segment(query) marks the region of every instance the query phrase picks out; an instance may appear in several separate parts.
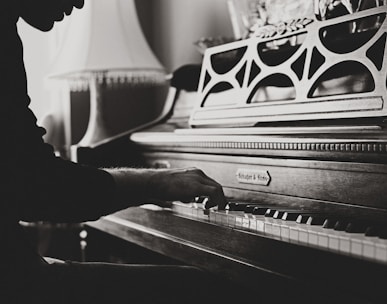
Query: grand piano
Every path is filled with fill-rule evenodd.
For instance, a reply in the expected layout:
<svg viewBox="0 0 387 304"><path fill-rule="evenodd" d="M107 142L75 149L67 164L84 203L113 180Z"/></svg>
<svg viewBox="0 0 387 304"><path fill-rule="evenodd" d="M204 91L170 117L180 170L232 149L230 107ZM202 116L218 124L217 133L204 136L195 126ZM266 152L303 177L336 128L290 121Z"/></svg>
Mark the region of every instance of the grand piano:
<svg viewBox="0 0 387 304"><path fill-rule="evenodd" d="M99 165L124 165L153 168L198 167L222 184L229 203L226 210L204 209L205 198L200 197L189 203L173 202L171 209L152 205L130 208L89 223L89 227L188 264L199 267L234 284L235 289L220 292L248 294L251 301L305 303L387 303L387 140L386 125L387 109L384 103L387 99L387 58L386 41L387 31L387 6L379 6L351 14L324 20L304 18L263 29L253 37L207 49L200 68L188 66L174 74L164 110L160 118L144 126L89 147L77 148L78 162ZM199 86L191 89L196 74Z"/></svg>

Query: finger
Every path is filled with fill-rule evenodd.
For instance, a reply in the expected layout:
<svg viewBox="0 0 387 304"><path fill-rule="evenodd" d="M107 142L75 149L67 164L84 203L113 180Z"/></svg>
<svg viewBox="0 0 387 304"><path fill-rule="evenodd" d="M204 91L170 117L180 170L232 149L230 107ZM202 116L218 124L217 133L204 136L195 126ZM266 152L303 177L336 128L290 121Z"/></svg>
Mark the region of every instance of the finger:
<svg viewBox="0 0 387 304"><path fill-rule="evenodd" d="M167 208L171 209L173 205L174 204L170 201L158 201L156 204L159 206L163 208Z"/></svg>
<svg viewBox="0 0 387 304"><path fill-rule="evenodd" d="M224 195L223 188L221 184L209 177L206 177L206 179L202 181L202 185L203 184L210 187L212 187L208 189L213 189L213 193L210 197L210 202L208 202L209 206L214 207L214 204L218 205L222 211L227 204L226 199ZM214 203L214 197L216 200Z"/></svg>
<svg viewBox="0 0 387 304"><path fill-rule="evenodd" d="M183 199L180 201L186 204L190 203L195 202L195 199L194 198L188 199L184 198L186 199Z"/></svg>
<svg viewBox="0 0 387 304"><path fill-rule="evenodd" d="M208 191L204 194L209 198L204 204L205 208L209 208L217 206L221 210L223 210L227 204L227 202L224 195L222 186L217 182L213 179L208 176L201 170L197 168L187 168L188 174L192 173L194 177L202 186L200 191ZM200 196L201 194L197 194Z"/></svg>
<svg viewBox="0 0 387 304"><path fill-rule="evenodd" d="M148 200L146 204L144 205L148 205L148 204L157 206L163 208L167 208L171 209L173 205L173 202L171 201L160 200L156 200L152 199L154 200Z"/></svg>
<svg viewBox="0 0 387 304"><path fill-rule="evenodd" d="M224 210L227 203L226 199L224 195L222 187L218 184L216 186L208 185L202 185L201 190L201 196L207 196L209 199L205 202L204 203L206 209L208 209L217 206L219 210Z"/></svg>

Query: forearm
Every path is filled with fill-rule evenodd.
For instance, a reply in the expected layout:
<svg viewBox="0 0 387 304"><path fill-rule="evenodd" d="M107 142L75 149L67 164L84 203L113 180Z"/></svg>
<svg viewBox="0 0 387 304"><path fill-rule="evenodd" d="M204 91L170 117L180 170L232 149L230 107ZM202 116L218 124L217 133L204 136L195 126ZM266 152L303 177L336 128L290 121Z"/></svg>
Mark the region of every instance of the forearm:
<svg viewBox="0 0 387 304"><path fill-rule="evenodd" d="M157 199L155 194L153 193L155 189L152 185L152 181L157 173L157 170L149 169L121 168L103 168L107 172L113 177L115 184L116 199L123 202L127 202L128 206L136 206L147 202L153 199Z"/></svg>
<svg viewBox="0 0 387 304"><path fill-rule="evenodd" d="M152 202L164 205L164 202L177 200L184 201L189 201L198 196L206 196L210 198L208 208L217 205L223 209L226 203L221 186L216 182L207 176L200 170L192 168L178 169L149 169L115 168L98 169L57 159L36 166L33 174L28 179L26 198L21 201L22 220L43 220L61 222L77 222L93 220L105 215L130 207Z"/></svg>
<svg viewBox="0 0 387 304"><path fill-rule="evenodd" d="M40 163L32 168L23 167L17 171L23 172L22 182L19 186L24 198L20 199L20 205L21 219L29 221L44 220L58 222L79 222L98 219L101 216L117 211L131 205L133 201L129 200L122 201L118 198L116 188L115 181L112 176L103 170L77 164L59 159L55 159Z"/></svg>

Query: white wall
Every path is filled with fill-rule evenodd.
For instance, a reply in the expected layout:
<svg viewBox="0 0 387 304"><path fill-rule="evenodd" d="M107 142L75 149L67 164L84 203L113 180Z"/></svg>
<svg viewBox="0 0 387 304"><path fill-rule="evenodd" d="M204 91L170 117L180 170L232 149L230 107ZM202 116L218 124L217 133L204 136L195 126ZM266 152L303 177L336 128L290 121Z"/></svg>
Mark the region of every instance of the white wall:
<svg viewBox="0 0 387 304"><path fill-rule="evenodd" d="M31 107L37 117L40 118L46 114L51 109L50 96L49 90L45 87L44 82L45 75L47 75L49 68L50 59L49 44L49 37L50 33L44 33L31 27L22 20L19 20L18 25L18 30L23 42L24 50L24 58L28 82L28 91L31 98Z"/></svg>

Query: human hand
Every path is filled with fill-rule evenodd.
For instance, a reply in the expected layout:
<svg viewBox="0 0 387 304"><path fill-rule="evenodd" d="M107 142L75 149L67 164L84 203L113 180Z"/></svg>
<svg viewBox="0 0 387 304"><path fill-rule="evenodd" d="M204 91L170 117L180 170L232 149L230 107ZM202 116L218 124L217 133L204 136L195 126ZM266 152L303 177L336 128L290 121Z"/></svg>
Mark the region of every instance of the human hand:
<svg viewBox="0 0 387 304"><path fill-rule="evenodd" d="M227 203L224 195L222 186L217 182L205 174L202 170L195 168L186 168L182 169L163 169L153 170L148 182L149 195L153 198L168 201L178 200L185 202L194 201L196 197L208 197L205 207L206 209L216 206L220 209L224 209Z"/></svg>
<svg viewBox="0 0 387 304"><path fill-rule="evenodd" d="M210 208L216 206L220 209L224 209L227 203L224 195L222 186L211 178L206 175L203 171L195 168L175 169L144 169L122 168L105 168L104 170L110 173L114 179L116 186L116 193L117 197L120 201L128 203L128 207L149 202L155 203L161 206L168 206L167 202L178 200L184 202L194 201L196 197L207 197L205 207Z"/></svg>

